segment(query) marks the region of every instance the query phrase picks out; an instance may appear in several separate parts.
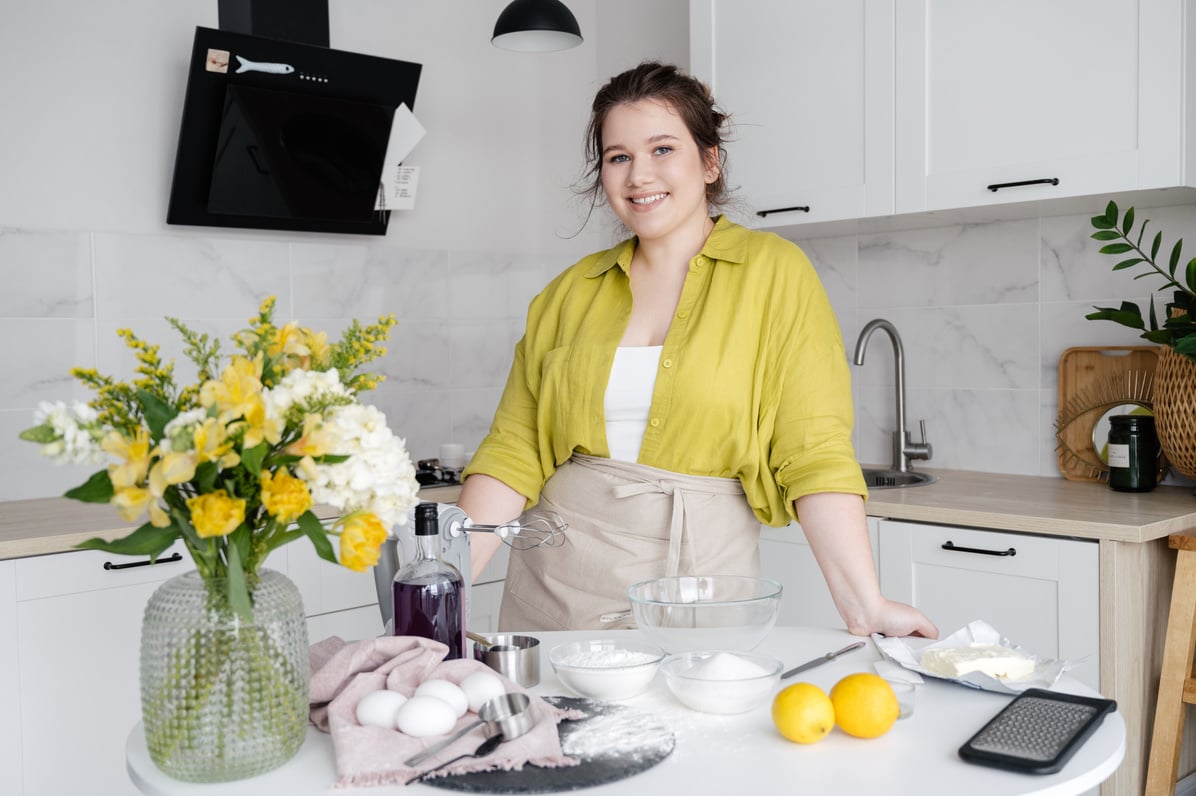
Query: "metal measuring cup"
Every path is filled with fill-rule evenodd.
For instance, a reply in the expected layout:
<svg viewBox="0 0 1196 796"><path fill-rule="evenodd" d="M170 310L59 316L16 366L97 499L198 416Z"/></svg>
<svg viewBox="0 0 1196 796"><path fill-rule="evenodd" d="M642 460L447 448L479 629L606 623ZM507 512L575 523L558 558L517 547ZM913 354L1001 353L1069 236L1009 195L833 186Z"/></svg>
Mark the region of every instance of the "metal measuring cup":
<svg viewBox="0 0 1196 796"><path fill-rule="evenodd" d="M530 688L538 685L540 678L540 640L532 636L515 634L493 634L485 636L470 632L466 634L474 641L473 657L500 674L514 681L524 688Z"/></svg>
<svg viewBox="0 0 1196 796"><path fill-rule="evenodd" d="M442 751L454 742L480 726L485 726L485 737L490 738L500 735L504 741L519 737L531 729L535 721L529 697L522 693L507 693L493 698L482 704L478 711L478 720L466 726L447 738L429 747L404 761L404 766L413 767Z"/></svg>

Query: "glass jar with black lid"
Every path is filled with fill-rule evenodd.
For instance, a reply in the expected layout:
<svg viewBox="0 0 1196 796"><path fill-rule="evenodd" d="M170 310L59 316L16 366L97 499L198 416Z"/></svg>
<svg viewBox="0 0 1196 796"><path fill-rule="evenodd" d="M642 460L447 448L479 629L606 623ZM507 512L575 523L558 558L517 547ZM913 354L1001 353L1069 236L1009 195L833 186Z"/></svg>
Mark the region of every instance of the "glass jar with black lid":
<svg viewBox="0 0 1196 796"><path fill-rule="evenodd" d="M1110 416L1110 428L1108 439L1109 484L1114 490L1133 492L1150 491L1156 486L1159 448L1153 416L1131 414Z"/></svg>

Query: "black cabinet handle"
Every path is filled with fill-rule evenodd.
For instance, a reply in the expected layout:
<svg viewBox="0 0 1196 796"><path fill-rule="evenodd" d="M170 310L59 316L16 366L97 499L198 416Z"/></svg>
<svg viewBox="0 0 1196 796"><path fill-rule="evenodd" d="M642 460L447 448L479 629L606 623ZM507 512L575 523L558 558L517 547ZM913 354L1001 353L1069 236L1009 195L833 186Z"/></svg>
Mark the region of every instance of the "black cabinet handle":
<svg viewBox="0 0 1196 796"><path fill-rule="evenodd" d="M1046 178L1030 180L991 184L987 186L988 190L995 192L1003 188L1008 188L1042 184L1058 185L1060 181L1056 176L1052 178Z"/></svg>
<svg viewBox="0 0 1196 796"><path fill-rule="evenodd" d="M104 563L104 570L120 570L151 565L176 562L183 560L182 554L176 552L170 556L153 560L145 560L119 564L115 564L109 561Z"/></svg>
<svg viewBox="0 0 1196 796"><path fill-rule="evenodd" d="M810 206L796 206L757 211L757 215L761 217L765 217L771 214L787 212L799 212L797 211L808 213L810 212Z"/></svg>
<svg viewBox="0 0 1196 796"><path fill-rule="evenodd" d="M996 556L1016 556L1016 549L1011 547L1003 551L957 546L950 540L941 545L941 548L948 551Z"/></svg>

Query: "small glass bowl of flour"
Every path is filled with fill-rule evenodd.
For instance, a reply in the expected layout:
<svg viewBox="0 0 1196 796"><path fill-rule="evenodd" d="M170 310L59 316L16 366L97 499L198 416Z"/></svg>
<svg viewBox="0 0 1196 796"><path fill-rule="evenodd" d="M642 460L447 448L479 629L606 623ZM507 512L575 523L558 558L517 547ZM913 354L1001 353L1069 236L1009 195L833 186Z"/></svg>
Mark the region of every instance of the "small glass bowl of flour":
<svg viewBox="0 0 1196 796"><path fill-rule="evenodd" d="M644 692L652 682L665 654L660 647L630 639L608 639L562 643L550 651L549 660L560 682L579 696L604 700L618 700L630 698Z"/></svg>
<svg viewBox="0 0 1196 796"><path fill-rule="evenodd" d="M746 712L769 701L779 681L784 662L766 655L736 651L694 651L676 654L666 659L661 666L668 688L681 703L694 710L708 713L729 714Z"/></svg>

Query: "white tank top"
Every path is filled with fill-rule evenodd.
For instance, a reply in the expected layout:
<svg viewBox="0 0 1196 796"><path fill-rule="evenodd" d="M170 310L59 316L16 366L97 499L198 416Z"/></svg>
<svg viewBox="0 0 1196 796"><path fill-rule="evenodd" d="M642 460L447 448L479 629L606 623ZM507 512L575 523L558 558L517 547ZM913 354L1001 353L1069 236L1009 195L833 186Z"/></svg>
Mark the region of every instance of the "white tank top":
<svg viewBox="0 0 1196 796"><path fill-rule="evenodd" d="M604 408L607 439L612 459L636 463L646 428L662 346L617 347L604 400Z"/></svg>

